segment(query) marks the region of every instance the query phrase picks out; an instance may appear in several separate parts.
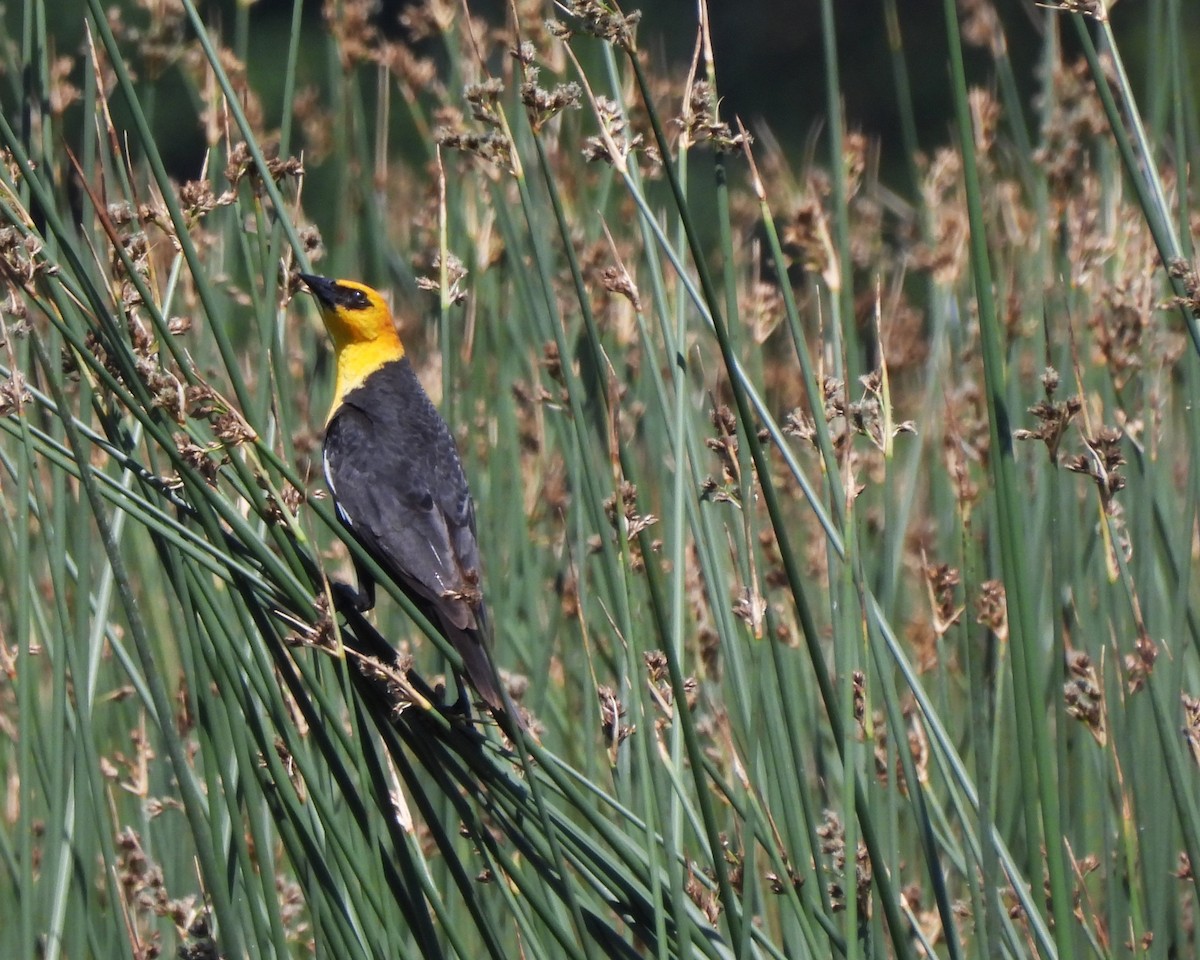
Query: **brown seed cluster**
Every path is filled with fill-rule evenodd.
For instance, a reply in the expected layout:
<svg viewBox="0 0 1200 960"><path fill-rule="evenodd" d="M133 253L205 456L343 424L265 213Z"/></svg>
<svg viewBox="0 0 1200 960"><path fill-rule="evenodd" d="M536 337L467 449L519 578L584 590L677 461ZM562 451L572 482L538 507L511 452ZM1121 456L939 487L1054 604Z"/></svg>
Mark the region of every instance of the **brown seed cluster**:
<svg viewBox="0 0 1200 960"><path fill-rule="evenodd" d="M54 272L56 268L41 256L44 245L40 237L32 232L26 232L15 226L2 226L0 230L0 277L15 297L15 290L30 284L39 276Z"/></svg>
<svg viewBox="0 0 1200 960"><path fill-rule="evenodd" d="M248 182L256 196L261 196L263 179L247 144L243 141L238 141L233 147L224 172L225 177L235 189L244 180ZM302 161L297 157L278 157L277 148L266 152L264 159L266 163L268 176L277 183L287 178L298 179L303 177L304 171Z"/></svg>
<svg viewBox="0 0 1200 960"><path fill-rule="evenodd" d="M740 503L742 498L741 487L741 469L738 458L737 418L727 406L721 405L710 411L710 420L716 430L716 436L706 438L706 445L716 456L720 469L719 480L712 477L706 478L702 491L702 498L716 502Z"/></svg>
<svg viewBox="0 0 1200 960"><path fill-rule="evenodd" d="M675 715L675 700L674 689L671 684L666 656L662 651L649 651L644 655L647 677L648 689L660 714L655 725L656 732L661 733L672 725ZM684 680L686 703L689 710L694 711L696 707L699 685L695 678L687 676Z"/></svg>
<svg viewBox="0 0 1200 960"><path fill-rule="evenodd" d="M584 142L582 154L589 163L600 161L610 164L621 162L634 150L642 147L645 138L642 134L632 132L625 110L619 102L608 97L600 96L595 99L595 116L602 130L601 134L588 137Z"/></svg>
<svg viewBox="0 0 1200 960"><path fill-rule="evenodd" d="M964 277L968 258L969 223L962 183L962 166L958 153L948 149L939 149L925 164L924 176L921 186L923 202L931 221L929 242L913 247L915 265L930 272L937 283L952 288Z"/></svg>
<svg viewBox="0 0 1200 960"><path fill-rule="evenodd" d="M636 731L636 727L624 724L622 720L627 710L613 688L604 684L597 686L597 696L600 705L601 721L601 729L615 763L617 747Z"/></svg>
<svg viewBox="0 0 1200 960"><path fill-rule="evenodd" d="M141 946L143 956L148 958L158 956L161 951L161 935L153 918L167 918L173 923L182 937L190 936L194 926L198 931L202 924L208 929L202 906L194 895L172 899L167 890L162 868L145 854L141 837L129 826L119 832L115 839L117 858L116 869L117 893L123 905L127 919L138 926L137 939Z"/></svg>
<svg viewBox="0 0 1200 960"><path fill-rule="evenodd" d="M1127 692L1134 694L1144 688L1152 673L1159 654L1158 646L1143 628L1135 639L1133 651L1126 654L1123 659Z"/></svg>
<svg viewBox="0 0 1200 960"><path fill-rule="evenodd" d="M909 699L904 704L902 714L907 724L906 744L899 748L889 747L889 730L883 711L876 711L872 724L873 734L875 774L881 784L895 783L896 789L906 797L910 790L906 770L899 756L890 757L891 750L907 748L918 781L923 785L928 783L929 775L930 751L927 735L915 704Z"/></svg>
<svg viewBox="0 0 1200 960"><path fill-rule="evenodd" d="M859 378L863 390L857 399L850 400L845 385L839 378L826 377L823 384L824 405L823 416L830 429L834 450L840 454L849 454L854 436L866 437L877 451L884 451L897 436L916 433L914 421L893 422L891 418L890 398L884 395L882 369L877 369ZM816 423L798 407L786 416L783 432L817 446Z"/></svg>
<svg viewBox="0 0 1200 960"><path fill-rule="evenodd" d="M645 559L639 538L640 534L658 522L658 518L652 514L639 513L637 487L633 484L626 481L621 483L619 492L605 499L603 503L605 514L615 533L626 542L632 567L636 572L645 569ZM662 545L656 540L652 546L656 550Z"/></svg>
<svg viewBox="0 0 1200 960"><path fill-rule="evenodd" d="M1047 367L1042 377L1045 399L1027 409L1040 423L1035 430L1020 429L1013 432L1016 440L1039 440L1046 444L1051 463L1057 463L1059 448L1071 421L1082 408L1082 399L1078 396L1072 396L1063 401L1055 402L1054 397L1059 385L1059 374L1053 367Z"/></svg>
<svg viewBox="0 0 1200 960"><path fill-rule="evenodd" d="M1053 107L1046 113L1042 131L1043 145L1035 154L1035 159L1044 169L1049 180L1050 196L1056 204L1076 193L1090 177L1092 168L1091 147L1107 129L1107 120L1091 79L1090 69L1085 61L1081 59L1069 64L1056 64L1049 85L1050 89L1043 95Z"/></svg>
<svg viewBox="0 0 1200 960"><path fill-rule="evenodd" d="M737 153L753 142L753 138L744 131L734 134L729 124L720 119L716 92L707 80L697 80L692 83L685 105L683 116L676 121L680 128L684 144L709 144L717 153Z"/></svg>
<svg viewBox="0 0 1200 960"><path fill-rule="evenodd" d="M1045 5L1069 13L1075 13L1094 18L1101 21L1108 20L1105 5L1101 0L1051 0Z"/></svg>
<svg viewBox="0 0 1200 960"><path fill-rule="evenodd" d="M1007 609L1005 589L1003 583L997 580L989 580L981 583L976 600L976 622L990 630L1000 641L1006 641L1008 637Z"/></svg>
<svg viewBox="0 0 1200 960"><path fill-rule="evenodd" d="M480 129L470 130L461 116L445 109L439 114L439 125L434 135L438 144L449 149L456 149L480 158L498 169L513 173L513 146L507 133L501 102L504 86L503 81L498 78L489 78L481 82L468 85L464 91L464 98L468 105L472 119L479 125Z"/></svg>
<svg viewBox="0 0 1200 960"><path fill-rule="evenodd" d="M573 28L629 50L634 48L636 27L642 17L639 10L626 15L601 0L568 0L559 5L565 15L571 18L570 24L554 21L550 27L551 33L560 39L569 39Z"/></svg>
<svg viewBox="0 0 1200 960"><path fill-rule="evenodd" d="M1186 692L1181 692L1181 701L1184 717L1182 732L1194 762L1200 767L1200 699ZM1190 861L1187 866L1190 874Z"/></svg>
<svg viewBox="0 0 1200 960"><path fill-rule="evenodd" d="M1168 271L1171 277L1181 281L1186 294L1181 298L1176 298L1173 302L1183 306L1191 311L1195 315L1200 315L1200 275L1195 266L1183 259L1177 259L1168 264Z"/></svg>
<svg viewBox="0 0 1200 960"><path fill-rule="evenodd" d="M513 53L514 58L524 67L520 91L521 100L525 107L534 132L540 132L547 123L566 109L580 109L583 92L581 86L575 82L557 84L553 89L547 90L538 85L541 69L534 65L537 49L528 41L521 44Z"/></svg>
<svg viewBox="0 0 1200 960"><path fill-rule="evenodd" d="M452 305L460 305L467 299L468 289L465 283L468 271L462 260L450 253L446 259L446 270L447 300ZM440 254L434 254L427 266L420 262L423 258L418 258L418 269L424 268L428 271L417 275L416 282L418 289L440 294L442 287L441 271L442 267L442 259Z"/></svg>
<svg viewBox="0 0 1200 960"><path fill-rule="evenodd" d="M707 883L703 882L696 876L693 865L689 864L689 872L685 884L685 892L689 898L700 910L709 924L714 926L719 922L721 910L721 902L711 878Z"/></svg>
<svg viewBox="0 0 1200 960"><path fill-rule="evenodd" d="M1112 515L1115 506L1113 497L1125 487L1125 478L1119 471L1126 461L1121 449L1122 431L1114 427L1102 427L1091 437L1083 436L1084 452L1064 459L1064 465L1068 470L1090 477L1095 484L1106 512Z"/></svg>
<svg viewBox="0 0 1200 960"><path fill-rule="evenodd" d="M991 0L959 0L959 18L961 35L964 43L990 51L994 57L1004 56L1007 46L1000 19Z"/></svg>
<svg viewBox="0 0 1200 960"><path fill-rule="evenodd" d="M831 809L825 809L823 822L817 827L816 833L820 841L821 852L828 860L828 871L831 877L828 886L831 906L834 911L846 910L846 891L844 881L846 858L845 832L839 814ZM872 877L872 867L864 844L860 841L855 852L855 864L854 893L859 916L865 919L871 917L872 903L870 894Z"/></svg>
<svg viewBox="0 0 1200 960"><path fill-rule="evenodd" d="M1084 723L1100 746L1107 744L1107 731L1103 690L1095 667L1090 657L1079 651L1069 651L1066 656L1067 679L1064 685L1064 699L1068 715Z"/></svg>
<svg viewBox="0 0 1200 960"><path fill-rule="evenodd" d="M5 417L15 414L20 415L33 398L24 375L18 370L13 370L7 379L0 383L0 417Z"/></svg>

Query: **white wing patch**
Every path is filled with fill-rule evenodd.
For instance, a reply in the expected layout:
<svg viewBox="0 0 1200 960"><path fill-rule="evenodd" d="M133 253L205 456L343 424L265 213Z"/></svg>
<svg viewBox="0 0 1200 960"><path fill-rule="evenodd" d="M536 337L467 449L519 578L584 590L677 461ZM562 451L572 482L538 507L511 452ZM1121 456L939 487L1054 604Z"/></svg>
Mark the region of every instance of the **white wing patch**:
<svg viewBox="0 0 1200 960"><path fill-rule="evenodd" d="M336 512L341 521L348 527L353 529L354 525L352 520L344 509L337 495L335 485L333 482L331 467L327 452L323 452L323 471L326 484L333 499Z"/></svg>

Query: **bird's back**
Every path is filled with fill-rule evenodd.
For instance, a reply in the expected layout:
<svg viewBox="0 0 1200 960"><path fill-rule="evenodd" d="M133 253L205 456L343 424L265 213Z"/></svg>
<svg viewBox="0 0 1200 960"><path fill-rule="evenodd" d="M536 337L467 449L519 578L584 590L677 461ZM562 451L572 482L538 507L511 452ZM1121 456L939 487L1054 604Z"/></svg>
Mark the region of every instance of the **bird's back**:
<svg viewBox="0 0 1200 960"><path fill-rule="evenodd" d="M327 424L324 452L326 477L342 520L380 564L457 647L478 690L494 707L501 704L487 656L488 622L481 591L480 566L473 505L457 449L449 429L419 383L406 357L383 365L342 398Z"/></svg>

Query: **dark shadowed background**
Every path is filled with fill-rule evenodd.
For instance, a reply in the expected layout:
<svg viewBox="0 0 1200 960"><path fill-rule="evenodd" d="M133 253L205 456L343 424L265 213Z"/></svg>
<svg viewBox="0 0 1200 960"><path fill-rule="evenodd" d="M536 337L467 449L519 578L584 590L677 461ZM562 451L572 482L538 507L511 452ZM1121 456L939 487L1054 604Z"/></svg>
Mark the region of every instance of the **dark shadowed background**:
<svg viewBox="0 0 1200 960"><path fill-rule="evenodd" d="M710 12L724 118L740 116L757 135L769 130L788 151L802 150L821 129L826 112L820 0L713 0ZM834 0L841 87L844 93L848 129L862 131L878 143L881 176L903 190L904 160L893 62L888 50L884 0ZM943 0L900 0L896 3L920 147L926 151L949 140L950 107ZM271 81L280 70L293 7L292 0L258 0L248 6L247 65L256 88L268 94L264 104L269 116L281 106L269 96L283 87ZM1026 101L1037 94L1040 35L1052 18L1062 17L1028 0L996 0L1017 85ZM676 64L682 77L696 41L697 7L694 0L652 0L641 5L640 45ZM160 110L155 117L164 134L161 141L177 176L195 176L204 144L187 111ZM1155 67L1143 44L1145 8L1138 0L1124 0L1113 8L1112 23L1135 86L1145 89L1144 72ZM83 38L83 0L56 0L47 10L58 36ZM199 5L207 23L223 26L230 39L236 31L238 0L214 0ZM407 4L401 0L385 0L377 5L375 24L390 36L402 37L399 16ZM986 51L968 47L968 71L973 83L994 84L992 60ZM1183 14L1191 47L1200 43L1200 3L1184 2ZM314 40L323 28L320 0L308 0L302 16ZM475 14L499 21L507 5L501 0L473 0L470 5ZM9 75L2 91L6 108L19 96L20 78ZM160 79L160 101L169 101L173 82L169 72ZM20 5L10 5L5 17L12 43L21 41L11 33ZM146 19L135 3L114 4L130 11L130 22ZM326 57L313 55L309 69L325 69ZM1071 54L1072 30L1062 29L1064 48Z"/></svg>

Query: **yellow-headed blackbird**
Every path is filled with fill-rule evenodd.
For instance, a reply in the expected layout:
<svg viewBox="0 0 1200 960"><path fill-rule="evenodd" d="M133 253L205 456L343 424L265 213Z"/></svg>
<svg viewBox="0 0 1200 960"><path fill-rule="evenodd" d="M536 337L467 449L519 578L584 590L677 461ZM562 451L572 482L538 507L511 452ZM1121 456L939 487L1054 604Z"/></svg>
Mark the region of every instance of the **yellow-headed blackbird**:
<svg viewBox="0 0 1200 960"><path fill-rule="evenodd" d="M314 294L336 353L336 383L324 441L324 474L339 517L380 567L389 573L433 625L438 628L462 656L469 681L493 709L505 710L488 651L492 633L482 593L473 503L452 434L415 376L382 295L361 283L303 274L299 276ZM374 580L358 565L359 591L348 590L349 602L360 612L374 606Z"/></svg>

